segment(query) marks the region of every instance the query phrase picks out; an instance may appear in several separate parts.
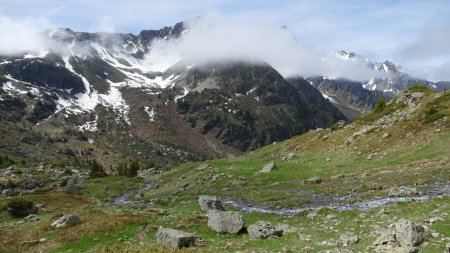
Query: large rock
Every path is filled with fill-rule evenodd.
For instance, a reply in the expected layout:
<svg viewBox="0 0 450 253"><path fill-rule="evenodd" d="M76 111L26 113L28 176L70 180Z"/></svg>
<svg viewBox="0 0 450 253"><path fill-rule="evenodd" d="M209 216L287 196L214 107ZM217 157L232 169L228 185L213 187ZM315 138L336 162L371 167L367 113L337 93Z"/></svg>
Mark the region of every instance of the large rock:
<svg viewBox="0 0 450 253"><path fill-rule="evenodd" d="M61 228L73 226L78 224L81 223L80 217L74 214L70 214L65 216L64 216L52 223L51 226L57 228Z"/></svg>
<svg viewBox="0 0 450 253"><path fill-rule="evenodd" d="M157 232L156 235L157 242L164 245L168 247L178 248L187 247L191 247L195 245L195 237L193 234L187 233L186 232L174 229L160 227Z"/></svg>
<svg viewBox="0 0 450 253"><path fill-rule="evenodd" d="M258 239L264 239L269 237L270 236L276 236L280 237L283 235L283 231L279 229L276 229L270 222L264 221L258 221L257 223L250 225L247 229L248 232L251 238Z"/></svg>
<svg viewBox="0 0 450 253"><path fill-rule="evenodd" d="M386 229L377 228L374 233L379 235L373 244L376 252L416 252L418 249L414 247L420 245L427 238L429 233L425 227L416 224L411 221L403 219L396 223L395 223L393 227Z"/></svg>
<svg viewBox="0 0 450 253"><path fill-rule="evenodd" d="M400 246L416 246L421 244L425 239L427 233L424 227L416 224L411 221L402 219L397 223L395 224L396 238Z"/></svg>
<svg viewBox="0 0 450 253"><path fill-rule="evenodd" d="M298 229L287 224L276 224L275 227L276 230L278 230L282 231L282 234L285 235L290 233L294 233L298 232Z"/></svg>
<svg viewBox="0 0 450 253"><path fill-rule="evenodd" d="M232 211L224 211L212 210L208 212L208 227L213 230L220 233L231 233L235 234L239 232L243 228L244 222L243 218L240 212Z"/></svg>
<svg viewBox="0 0 450 253"><path fill-rule="evenodd" d="M269 173L273 170L278 168L277 167L275 163L273 162L266 164L260 171L260 173Z"/></svg>
<svg viewBox="0 0 450 253"><path fill-rule="evenodd" d="M200 196L199 197L199 203L202 210L208 212L206 211L214 210L225 211L225 207L224 209L223 204L217 197L212 196L202 195Z"/></svg>

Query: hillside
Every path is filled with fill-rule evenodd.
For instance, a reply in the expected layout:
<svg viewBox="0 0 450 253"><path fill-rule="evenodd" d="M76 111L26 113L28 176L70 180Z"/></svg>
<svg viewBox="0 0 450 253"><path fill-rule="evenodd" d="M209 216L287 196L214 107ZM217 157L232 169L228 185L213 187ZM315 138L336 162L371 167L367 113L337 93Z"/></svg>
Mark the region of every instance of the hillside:
<svg viewBox="0 0 450 253"><path fill-rule="evenodd" d="M413 85L395 96L386 104L378 104L372 112L347 125L342 121L327 129L317 129L281 142L275 143L237 157L183 164L176 169L161 174L151 170L140 170L138 180L121 176L110 176L94 179L88 179L89 171L72 169L70 173L61 168L50 170L24 166L1 170L1 187L11 196L21 193L24 198L41 206L36 222L23 222L21 218L13 218L5 211L0 213L1 229L1 252L37 251L56 252L168 252L172 250L155 243L155 236L159 226L173 228L196 234L196 247L178 252L291 252L389 252L404 250L428 252L443 252L450 239L450 172L449 148L450 134L450 92L437 93L423 86ZM201 210L197 200L200 195L216 196L228 210L240 210L244 217L246 229L237 234L217 233L208 228L208 216ZM397 247L395 239L384 239L379 236L388 235L384 228L395 227L402 218L421 225L426 225L430 231L418 245ZM267 239L253 239L249 237L250 225L261 220L274 224L283 223L285 233L281 237L271 236ZM81 224L61 229L50 228L50 224L61 214L75 213L81 218ZM263 167L272 162L277 167L267 173L260 172ZM77 188L79 195L67 190L69 186ZM4 206L9 201L3 197L0 204ZM71 183L61 184L64 178ZM28 180L34 180L33 188Z"/></svg>
<svg viewBox="0 0 450 253"><path fill-rule="evenodd" d="M329 127L338 120L348 119L316 91L306 90L296 90L270 65L261 61L252 63L234 61L191 64L188 59L159 55L158 43L181 39L188 31L183 22L157 30L144 30L137 35L117 33L95 33L75 32L69 29L53 29L43 34L48 47L36 52L22 52L16 55L0 55L0 123L2 127L0 149L0 155L6 155L18 161L33 164L84 164L89 160L95 159L108 168L126 159L138 159L147 166L163 170L168 170L183 162L231 156L300 134L319 127Z"/></svg>

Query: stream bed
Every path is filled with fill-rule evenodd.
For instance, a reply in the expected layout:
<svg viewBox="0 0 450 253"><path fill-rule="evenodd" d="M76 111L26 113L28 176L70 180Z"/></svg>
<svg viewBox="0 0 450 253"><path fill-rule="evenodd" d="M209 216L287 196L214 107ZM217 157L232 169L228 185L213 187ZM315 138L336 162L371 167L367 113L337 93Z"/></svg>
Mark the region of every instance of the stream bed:
<svg viewBox="0 0 450 253"><path fill-rule="evenodd" d="M345 210L358 210L363 211L383 206L400 202L405 202L426 201L430 199L435 198L450 196L450 184L446 182L442 184L431 184L427 190L422 193L415 196L409 196L405 197L401 196L386 196L363 200L357 201L349 201L350 199L355 197L355 194L344 196L339 196L323 198L319 201L314 202L295 207L282 209L278 209L262 207L248 201L227 197L219 197L225 206L233 207L244 212L252 212L270 214L274 214L286 216L291 216L306 210L317 210L323 208L329 208L342 211ZM149 181L141 188L128 190L123 194L110 200L112 204L120 206L127 206L139 204L149 207L154 207L154 203L140 200L133 199L136 195L138 199L142 193L150 191L154 185L154 181Z"/></svg>

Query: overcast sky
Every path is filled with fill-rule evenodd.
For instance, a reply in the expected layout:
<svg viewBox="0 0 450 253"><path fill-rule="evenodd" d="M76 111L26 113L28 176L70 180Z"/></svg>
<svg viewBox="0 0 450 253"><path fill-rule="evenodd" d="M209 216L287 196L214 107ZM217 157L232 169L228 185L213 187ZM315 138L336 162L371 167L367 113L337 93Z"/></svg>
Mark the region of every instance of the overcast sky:
<svg viewBox="0 0 450 253"><path fill-rule="evenodd" d="M230 20L236 23L277 27L286 25L298 41L307 47L330 52L341 49L356 52L379 61L389 59L428 78L441 79L447 75L446 67L450 66L450 17L450 0L373 0L369 1L355 0L311 0L307 1L269 0L240 1L236 0L209 1L199 0L128 0L124 1L112 0L77 0L73 1L61 0L0 0L0 34L3 38L9 33L20 30L20 26L41 28L46 27L67 27L77 31L96 31L136 33L144 29L156 29L196 17L218 16L223 20Z"/></svg>

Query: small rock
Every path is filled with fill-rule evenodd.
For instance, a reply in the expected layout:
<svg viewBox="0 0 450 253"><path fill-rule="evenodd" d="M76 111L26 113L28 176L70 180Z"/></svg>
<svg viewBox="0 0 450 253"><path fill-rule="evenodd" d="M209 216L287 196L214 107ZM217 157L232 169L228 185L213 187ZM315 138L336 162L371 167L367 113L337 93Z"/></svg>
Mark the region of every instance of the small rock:
<svg viewBox="0 0 450 253"><path fill-rule="evenodd" d="M254 239L264 239L269 237L270 236L274 236L281 237L283 233L282 230L277 230L270 222L264 221L259 221L254 224L250 225L247 229L248 232L250 237Z"/></svg>
<svg viewBox="0 0 450 253"><path fill-rule="evenodd" d="M323 219L328 220L333 219L337 217L337 216L333 214L330 214L324 217L326 218Z"/></svg>
<svg viewBox="0 0 450 253"><path fill-rule="evenodd" d="M318 216L317 212L310 212L312 213L308 213L306 216L307 218L312 219L313 219Z"/></svg>
<svg viewBox="0 0 450 253"><path fill-rule="evenodd" d="M446 253L450 253L450 243L447 243L445 247L445 251Z"/></svg>
<svg viewBox="0 0 450 253"><path fill-rule="evenodd" d="M27 216L24 218L24 221L29 222L35 222L41 219L35 214L31 214Z"/></svg>
<svg viewBox="0 0 450 253"><path fill-rule="evenodd" d="M203 164L199 166L194 170L201 171L205 170L210 166L208 164Z"/></svg>
<svg viewBox="0 0 450 253"><path fill-rule="evenodd" d="M431 235L434 239L435 238L439 237L440 234L436 232L432 232L434 233L431 233Z"/></svg>
<svg viewBox="0 0 450 253"><path fill-rule="evenodd" d="M222 201L221 201L215 197L212 196L202 195L200 196L199 197L199 203L202 210L203 211L217 210L221 211L225 211Z"/></svg>
<svg viewBox="0 0 450 253"><path fill-rule="evenodd" d="M217 232L222 233L230 233L235 234L239 232L243 228L244 222L243 218L240 212L234 211L224 211L212 210L208 212L208 227Z"/></svg>
<svg viewBox="0 0 450 253"><path fill-rule="evenodd" d="M313 176L315 177L307 178L309 179L305 180L305 183L310 184L319 184L323 181L317 176Z"/></svg>
<svg viewBox="0 0 450 253"><path fill-rule="evenodd" d="M46 238L40 238L39 241L39 243L44 243L48 241L48 239Z"/></svg>
<svg viewBox="0 0 450 253"><path fill-rule="evenodd" d="M433 217L428 220L429 221L424 221L431 224L433 224L439 221L443 221L445 220L441 217L437 216L438 217Z"/></svg>
<svg viewBox="0 0 450 253"><path fill-rule="evenodd" d="M355 244L359 241L359 237L354 233L350 232L346 232L341 235L339 239L339 243L343 245L344 246Z"/></svg>
<svg viewBox="0 0 450 253"><path fill-rule="evenodd" d="M300 240L309 242L311 241L311 237L310 235L306 235L301 232L299 232L298 235Z"/></svg>
<svg viewBox="0 0 450 253"><path fill-rule="evenodd" d="M277 169L277 167L275 163L273 162L266 164L260 171L260 173L269 173L273 170Z"/></svg>
<svg viewBox="0 0 450 253"><path fill-rule="evenodd" d="M157 242L166 246L174 248L191 247L195 245L195 236L192 234L186 233L186 232L174 229L160 227L157 231L156 236Z"/></svg>
<svg viewBox="0 0 450 253"><path fill-rule="evenodd" d="M81 223L80 217L74 214L70 214L60 218L51 224L51 226L57 228L61 228L73 226L78 224Z"/></svg>
<svg viewBox="0 0 450 253"><path fill-rule="evenodd" d="M390 138L390 133L384 133L382 137L384 139L388 138L389 136Z"/></svg>
<svg viewBox="0 0 450 253"><path fill-rule="evenodd" d="M396 253L419 253L420 251L420 249L415 247L409 246L404 246L406 247L401 247L397 248Z"/></svg>
<svg viewBox="0 0 450 253"><path fill-rule="evenodd" d="M282 234L285 235L290 233L294 233L298 231L298 229L287 224L276 224L275 227L276 230L278 230L282 231Z"/></svg>

